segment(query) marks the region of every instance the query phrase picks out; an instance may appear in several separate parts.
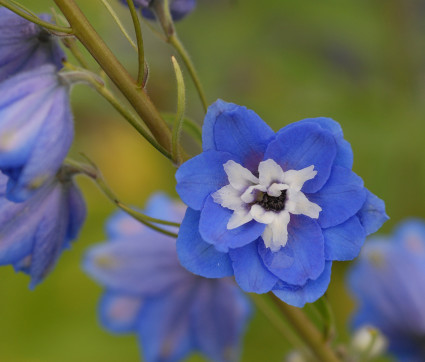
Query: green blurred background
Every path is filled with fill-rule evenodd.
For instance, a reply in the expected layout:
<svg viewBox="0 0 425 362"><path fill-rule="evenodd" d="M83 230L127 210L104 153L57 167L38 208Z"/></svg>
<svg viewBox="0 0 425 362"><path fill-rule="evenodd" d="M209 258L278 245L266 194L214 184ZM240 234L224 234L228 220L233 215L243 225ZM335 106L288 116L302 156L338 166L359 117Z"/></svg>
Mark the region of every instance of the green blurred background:
<svg viewBox="0 0 425 362"><path fill-rule="evenodd" d="M354 170L363 177L368 188L386 201L387 211L391 218L380 232L389 233L397 222L408 216L424 217L425 187L424 137L425 133L425 69L424 62L425 2L412 0L313 0L295 1L273 0L199 0L197 10L177 26L179 34L196 64L210 102L222 98L253 109L276 130L291 122L308 117L325 116L334 118L342 124L346 139L351 142L355 155ZM104 239L103 221L115 210L90 181L82 178L77 180L83 189L88 205L89 215L80 237L71 250L64 253L54 272L34 291L28 291L28 276L14 273L11 267L0 267L0 361L15 362L99 361L108 362L137 361L140 353L134 336L114 336L102 330L97 321L96 310L101 288L81 272L81 260L87 247ZM174 168L158 154L92 90L79 85L73 92L76 132L73 154L84 153L97 163L109 184L124 202L142 206L152 192L164 190L175 196ZM175 108L176 88L170 57L174 52L144 27L146 55L150 65L149 94L161 111L172 112ZM283 361L289 345L260 313L256 313L246 335L242 361ZM132 72L136 72L136 56L98 0L78 0L80 5L97 29L117 55ZM335 263L328 296L335 312L341 342L347 339L347 323L354 306L345 287L344 276L348 263ZM199 101L189 78L185 72L188 89L187 109L190 117L201 124L203 116ZM52 0L20 1L35 11L48 11L54 5ZM131 31L129 14L116 0L109 0Z"/></svg>

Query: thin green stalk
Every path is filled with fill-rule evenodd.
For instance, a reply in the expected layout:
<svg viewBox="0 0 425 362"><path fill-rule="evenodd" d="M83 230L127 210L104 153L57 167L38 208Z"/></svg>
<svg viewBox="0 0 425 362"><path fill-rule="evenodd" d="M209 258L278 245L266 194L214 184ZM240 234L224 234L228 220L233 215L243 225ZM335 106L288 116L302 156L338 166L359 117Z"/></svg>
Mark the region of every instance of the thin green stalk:
<svg viewBox="0 0 425 362"><path fill-rule="evenodd" d="M137 84L127 71L107 46L91 25L74 0L54 0L56 4L66 18L73 30L75 35L92 55L108 76L131 104L135 110L145 123L159 144L167 151L171 151L171 132L152 102L145 92L139 88Z"/></svg>
<svg viewBox="0 0 425 362"><path fill-rule="evenodd" d="M261 295L251 293L250 296L256 306L275 328L284 338L286 340L292 345L292 347L300 351L304 350L305 348L298 338L287 328L286 324L282 322L281 318L277 315L275 311L271 309L267 302L263 298Z"/></svg>
<svg viewBox="0 0 425 362"><path fill-rule="evenodd" d="M162 154L166 157L171 160L171 154L160 145L147 131L139 121L137 117L132 113L123 105L119 102L111 91L105 86L103 82L99 80L97 75L89 72L85 70L74 66L69 63L65 63L65 67L69 69L79 71L81 75L87 75L83 79L87 82L102 96L130 123L140 135L141 135L156 149Z"/></svg>
<svg viewBox="0 0 425 362"><path fill-rule="evenodd" d="M164 0L162 1L157 1L153 3L153 9L163 30L167 42L171 44L180 56L189 72L190 75L194 83L200 98L203 107L205 112L207 111L208 105L204 91L199 77L197 73L194 65L188 53L179 39L176 32L170 11L169 6L169 0Z"/></svg>
<svg viewBox="0 0 425 362"><path fill-rule="evenodd" d="M72 37L69 37L62 40L65 46L69 49L81 67L85 69L89 69L89 65L87 61L78 47L76 39Z"/></svg>
<svg viewBox="0 0 425 362"><path fill-rule="evenodd" d="M321 333L316 327L308 318L300 308L293 307L283 302L271 292L269 294L272 300L295 330L301 338L309 347L319 361L328 362L340 362L339 358L335 354L323 338Z"/></svg>
<svg viewBox="0 0 425 362"><path fill-rule="evenodd" d="M186 98L185 87L183 76L181 69L174 57L171 57L172 61L175 72L177 84L177 110L175 119L172 131L172 158L177 165L181 165L181 156L179 152L180 148L180 136L184 118Z"/></svg>
<svg viewBox="0 0 425 362"><path fill-rule="evenodd" d="M122 23L117 15L113 9L110 5L107 0L100 0L105 7L108 11L123 34L133 48L137 51L137 46L131 38Z"/></svg>
<svg viewBox="0 0 425 362"><path fill-rule="evenodd" d="M29 21L49 30L60 33L69 34L73 34L73 29L70 27L64 27L52 24L30 14L25 11L21 8L9 3L7 0L0 0L0 5L4 6L13 12Z"/></svg>
<svg viewBox="0 0 425 362"><path fill-rule="evenodd" d="M138 70L137 83L139 87L143 87L143 85L145 78L145 69L144 48L141 27L138 15L133 0L127 0L127 4L128 4L132 19L136 36L137 45L138 53Z"/></svg>
<svg viewBox="0 0 425 362"><path fill-rule="evenodd" d="M168 38L168 42L173 46L178 53L182 59L186 67L187 68L196 88L203 106L204 111L207 112L208 104L201 82L194 65L188 53L179 39L175 33Z"/></svg>
<svg viewBox="0 0 425 362"><path fill-rule="evenodd" d="M153 224L149 219L153 219L133 210L118 200L114 193L112 191L107 185L99 171L96 177L94 180L98 186L107 197L122 210L132 217L145 225L150 228L161 233L172 237L177 238L177 234L161 228ZM154 219L157 223L158 223L158 219ZM163 224L164 222L162 219L161 221Z"/></svg>

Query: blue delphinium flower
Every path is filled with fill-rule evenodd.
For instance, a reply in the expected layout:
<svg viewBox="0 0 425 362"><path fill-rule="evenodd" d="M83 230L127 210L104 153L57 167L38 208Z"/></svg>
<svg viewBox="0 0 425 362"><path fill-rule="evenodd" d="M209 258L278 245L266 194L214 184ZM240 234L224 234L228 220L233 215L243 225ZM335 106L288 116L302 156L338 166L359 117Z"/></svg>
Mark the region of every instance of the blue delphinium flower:
<svg viewBox="0 0 425 362"><path fill-rule="evenodd" d="M86 213L85 203L80 192L73 182L71 177L67 175L66 169L61 169L57 177L52 177L26 201L21 203L14 203L5 198L7 177L0 173L0 265L13 265L16 271L21 271L30 275L31 279L30 288L34 287L43 280L48 273L52 270L63 250L70 247L70 242L77 238L80 229L84 221Z"/></svg>
<svg viewBox="0 0 425 362"><path fill-rule="evenodd" d="M314 301L324 294L330 280L332 260L350 260L358 255L366 235L376 231L387 218L383 202L366 189L361 178L351 171L353 157L350 144L344 138L339 124L330 118L310 118L288 125L275 134L254 112L243 107L219 100L208 109L203 128L203 152L182 165L176 173L177 191L184 202L189 206L180 230L177 245L180 262L190 271L206 277L222 277L234 274L238 284L247 292L265 293L271 290L289 305L300 306Z"/></svg>
<svg viewBox="0 0 425 362"><path fill-rule="evenodd" d="M48 31L41 27L22 18L6 8L2 7L0 10L0 81L19 72L34 69L42 65L49 64L54 64L58 69L62 69L62 62L65 58L65 54L60 47L58 42ZM50 15L45 14L41 14L40 18L45 21L51 21Z"/></svg>
<svg viewBox="0 0 425 362"><path fill-rule="evenodd" d="M239 344L250 313L250 307L245 296L233 282L227 279L215 280L201 278L188 272L179 265L176 252L175 239L147 228L123 212L118 212L108 221L107 228L109 241L94 247L88 252L84 262L84 268L92 277L107 288L100 304L100 318L103 325L113 333L137 333L145 361L179 361L193 351L199 351L214 361L232 361L239 355ZM179 222L183 216L185 207L181 204L172 202L168 197L158 194L151 198L146 209L146 214Z"/></svg>
<svg viewBox="0 0 425 362"><path fill-rule="evenodd" d="M359 304L359 308L354 316L353 327L358 328L364 325L371 325L379 329L387 338L389 342L389 351L395 354L398 361L420 362L425 360L425 221L411 219L402 223L390 237L378 237L368 240L355 264L349 274L349 286Z"/></svg>
<svg viewBox="0 0 425 362"><path fill-rule="evenodd" d="M173 20L180 20L193 11L196 5L196 0L169 0L170 6L170 10ZM155 19L155 14L148 8L156 1L164 1L162 0L133 0L136 7L141 7L143 16L149 19ZM120 0L123 4L127 4L127 0Z"/></svg>
<svg viewBox="0 0 425 362"><path fill-rule="evenodd" d="M9 176L7 191L7 197L13 201L22 201L29 197L46 180L56 174L71 145L73 138L73 123L69 100L69 84L58 74L55 65L46 65L36 69L18 74L0 83L0 170Z"/></svg>

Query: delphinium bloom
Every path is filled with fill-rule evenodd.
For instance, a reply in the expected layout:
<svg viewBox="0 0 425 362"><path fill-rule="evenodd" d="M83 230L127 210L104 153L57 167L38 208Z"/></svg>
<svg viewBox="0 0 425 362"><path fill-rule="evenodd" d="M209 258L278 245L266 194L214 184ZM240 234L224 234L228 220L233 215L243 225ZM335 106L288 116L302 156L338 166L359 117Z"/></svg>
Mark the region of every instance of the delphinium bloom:
<svg viewBox="0 0 425 362"><path fill-rule="evenodd" d="M193 11L196 5L196 0L169 0L171 16L172 16L173 20L180 20ZM148 8L153 6L155 1L159 2L164 0L133 0L136 7L141 7L143 16L149 19L155 19L155 14ZM127 0L120 0L123 4L127 4Z"/></svg>
<svg viewBox="0 0 425 362"><path fill-rule="evenodd" d="M30 288L34 287L43 280L48 273L52 270L63 250L69 248L71 241L77 238L80 229L84 221L86 213L85 203L80 192L73 182L72 177L68 175L65 167L56 176L51 178L27 200L21 203L14 203L5 198L7 177L0 173L0 265L13 265L16 271L21 271L30 275L31 279Z"/></svg>
<svg viewBox="0 0 425 362"><path fill-rule="evenodd" d="M358 260L349 273L349 286L359 305L353 320L353 327L357 328L367 325L371 325L379 329L389 341L389 351L396 356L398 361L425 361L425 222L413 219L406 221L399 226L390 237L378 237L368 240L362 251Z"/></svg>
<svg viewBox="0 0 425 362"><path fill-rule="evenodd" d="M62 69L62 62L65 58L65 54L60 47L58 41L45 29L19 16L6 8L2 7L0 10L0 81L1 81L19 72L34 69L42 65L49 64L54 64L58 69ZM50 21L50 16L46 14L41 14L40 18L45 21Z"/></svg>
<svg viewBox="0 0 425 362"><path fill-rule="evenodd" d="M194 273L207 277L222 277L234 274L237 283L247 292L264 293L271 291L288 304L301 307L307 302L313 302L325 293L330 280L332 260L349 260L357 257L366 235L376 231L387 218L383 202L365 188L362 179L352 171L353 156L350 144L344 139L340 124L329 118L310 118L288 125L276 133L252 111L240 106L219 100L209 108L203 125L203 152L182 165L176 173L177 191L188 208L179 233L177 248L181 264Z"/></svg>
<svg viewBox="0 0 425 362"><path fill-rule="evenodd" d="M228 361L235 360L239 353L239 344L250 313L250 307L245 296L235 284L229 279L214 280L201 278L188 272L179 265L176 252L175 239L147 228L123 212L117 212L107 223L108 242L95 246L88 252L84 262L84 268L93 278L107 288L100 304L100 319L104 327L114 333L137 333L142 350L144 361L179 361L191 352L198 351L214 361ZM166 196L158 194L152 197L146 208L146 214L151 216L179 222L184 215L184 205L173 202Z"/></svg>
<svg viewBox="0 0 425 362"><path fill-rule="evenodd" d="M9 180L7 188L7 197L13 201L22 201L29 197L46 180L56 174L69 149L73 139L73 123L69 100L69 84L57 71L56 67L52 65L45 65L30 71L20 73L0 83L0 170L9 176Z"/></svg>

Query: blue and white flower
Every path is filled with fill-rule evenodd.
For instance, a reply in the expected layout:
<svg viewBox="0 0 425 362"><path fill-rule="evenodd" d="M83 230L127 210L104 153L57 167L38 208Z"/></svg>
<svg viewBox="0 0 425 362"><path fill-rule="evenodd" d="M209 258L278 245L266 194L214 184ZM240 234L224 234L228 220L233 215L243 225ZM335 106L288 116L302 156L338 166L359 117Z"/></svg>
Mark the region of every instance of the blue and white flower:
<svg viewBox="0 0 425 362"><path fill-rule="evenodd" d="M237 359L242 336L250 315L250 306L246 297L230 279L213 280L201 278L186 271L178 262L176 250L175 239L147 228L123 212L118 212L108 221L107 228L109 242L95 246L87 253L84 263L84 268L93 278L107 288L100 304L100 320L107 329L116 333L136 333L142 348L143 360L148 362L161 361L181 361L191 352L198 351L213 361L232 361ZM185 208L182 204L173 202L166 196L157 193L149 202L145 213L151 216L179 222L183 216Z"/></svg>
<svg viewBox="0 0 425 362"><path fill-rule="evenodd" d="M254 112L242 107L219 100L208 109L203 128L203 152L182 165L176 173L177 191L182 199L189 207L181 227L177 244L180 261L190 271L206 277L221 277L233 275L241 288L248 292L264 293L271 291L287 303L298 306L314 301L324 294L330 281L332 260L351 260L357 256L366 236L376 231L387 218L383 202L365 188L362 179L352 171L353 156L350 144L344 139L340 125L330 118L311 118L286 126L276 134Z"/></svg>
<svg viewBox="0 0 425 362"><path fill-rule="evenodd" d="M21 203L15 203L8 200L5 196L6 191L7 177L0 173L0 265L13 265L16 271L21 271L30 275L31 279L30 288L34 288L39 283L51 272L63 250L69 248L72 241L76 239L85 219L86 211L85 204L80 192L73 182L71 178L67 176L65 171L61 171L58 176L50 179L27 200Z"/></svg>
<svg viewBox="0 0 425 362"><path fill-rule="evenodd" d="M9 77L21 72L31 70L43 65L52 64L56 66L57 70L62 69L62 62L66 57L56 38L51 35L47 30L23 18L3 6L0 10L0 82ZM41 14L40 19L50 22L51 18L48 14Z"/></svg>
<svg viewBox="0 0 425 362"><path fill-rule="evenodd" d="M397 357L397 361L416 362L425 360L425 224L423 220L409 219L399 225L390 237L375 237L367 241L357 261L350 272L348 278L350 289L359 304L353 319L353 328L360 328L366 325L370 325L380 330L389 341L389 351Z"/></svg>
<svg viewBox="0 0 425 362"><path fill-rule="evenodd" d="M69 96L70 85L57 71L54 65L45 65L36 69L18 74L0 83L0 170L9 176L7 191L7 196L10 200L19 202L26 199L47 180L56 174L68 152L74 136L73 119L70 107Z"/></svg>

